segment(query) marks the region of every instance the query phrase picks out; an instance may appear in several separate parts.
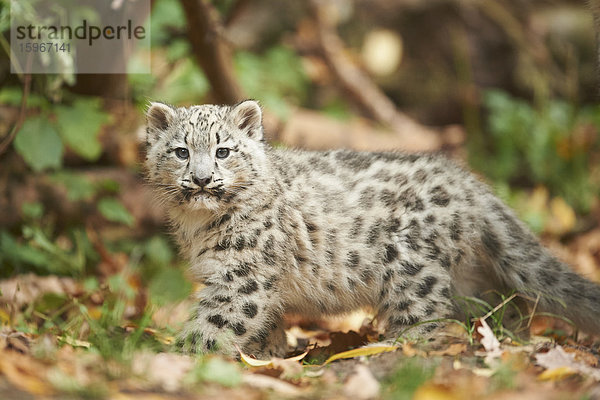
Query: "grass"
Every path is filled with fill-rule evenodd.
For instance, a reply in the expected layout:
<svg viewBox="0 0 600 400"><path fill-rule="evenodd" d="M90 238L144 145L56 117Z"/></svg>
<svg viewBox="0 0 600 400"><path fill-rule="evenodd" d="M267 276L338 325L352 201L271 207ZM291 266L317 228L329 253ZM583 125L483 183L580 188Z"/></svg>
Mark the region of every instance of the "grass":
<svg viewBox="0 0 600 400"><path fill-rule="evenodd" d="M409 358L407 359L402 359L396 366L393 372L384 379L383 384L383 397L388 399L401 400L408 400L412 398L416 390L424 383L433 377L437 364L437 360L417 358Z"/></svg>

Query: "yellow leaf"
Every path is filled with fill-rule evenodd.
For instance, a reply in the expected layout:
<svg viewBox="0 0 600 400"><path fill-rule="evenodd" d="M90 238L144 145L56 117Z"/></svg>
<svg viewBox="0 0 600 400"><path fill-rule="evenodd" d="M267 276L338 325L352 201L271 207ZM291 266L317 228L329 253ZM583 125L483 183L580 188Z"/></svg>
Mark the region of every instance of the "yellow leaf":
<svg viewBox="0 0 600 400"><path fill-rule="evenodd" d="M9 324L10 320L10 318L9 314L4 311L5 310L0 309L0 323L3 324Z"/></svg>
<svg viewBox="0 0 600 400"><path fill-rule="evenodd" d="M102 312L100 308L96 307L91 307L88 309L88 313L91 319L92 318L94 320L98 320L101 318L102 314Z"/></svg>
<svg viewBox="0 0 600 400"><path fill-rule="evenodd" d="M450 391L445 387L439 385L429 384L424 384L417 389L414 394L413 400L460 400L459 396L458 396Z"/></svg>
<svg viewBox="0 0 600 400"><path fill-rule="evenodd" d="M399 348L396 346L367 346L339 353L332 356L327 359L323 365L325 365L336 360L343 359L353 358L361 356L366 356L389 352L397 350Z"/></svg>
<svg viewBox="0 0 600 400"><path fill-rule="evenodd" d="M546 370L537 376L539 380L545 380L556 381L561 380L567 377L576 373L576 371L569 367L563 366L564 367L559 367L551 369Z"/></svg>
<svg viewBox="0 0 600 400"><path fill-rule="evenodd" d="M576 222L576 216L574 210L560 197L555 197L550 202L550 212L552 217L547 230L551 233L558 234L563 234L572 230Z"/></svg>
<svg viewBox="0 0 600 400"><path fill-rule="evenodd" d="M549 197L549 192L547 188L539 184L531 193L528 199L528 206L529 210L539 213L545 213L546 207Z"/></svg>
<svg viewBox="0 0 600 400"><path fill-rule="evenodd" d="M253 367L273 367L273 359L269 360L261 360L253 358L246 354L242 352L240 348L237 345L236 348L240 354L241 360L247 365ZM308 351L296 356L284 359L286 361L295 361L297 362L302 360L308 353Z"/></svg>
<svg viewBox="0 0 600 400"><path fill-rule="evenodd" d="M73 347L80 347L85 348L87 349L91 347L91 344L89 342L71 338L70 337L62 336L57 336L57 339Z"/></svg>
<svg viewBox="0 0 600 400"><path fill-rule="evenodd" d="M253 367L264 367L273 365L271 360L261 360L253 358L248 355L247 355L238 349L242 362L247 365Z"/></svg>

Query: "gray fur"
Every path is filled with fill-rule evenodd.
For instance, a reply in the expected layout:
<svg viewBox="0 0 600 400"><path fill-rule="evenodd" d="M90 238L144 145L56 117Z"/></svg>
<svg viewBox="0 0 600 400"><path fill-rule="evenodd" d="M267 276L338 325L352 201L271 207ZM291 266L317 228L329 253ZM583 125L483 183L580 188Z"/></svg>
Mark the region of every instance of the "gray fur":
<svg viewBox="0 0 600 400"><path fill-rule="evenodd" d="M150 180L169 215L182 253L189 259L194 277L206 286L197 293L197 307L183 334L188 348L194 351L217 350L234 355L236 346L260 357L285 354L286 345L282 322L284 312L311 316L341 314L365 307L375 311L388 339L393 339L409 325L455 315L454 296L475 296L489 289L513 289L542 294L540 308L568 316L586 331L600 333L600 288L571 271L548 252L520 220L475 177L444 157L395 153L365 153L342 150L317 152L275 149L264 143L258 104L248 100L234 107L207 105L179 109L153 102L148 111L147 171ZM188 177L199 169L213 177L203 193ZM190 155L185 161L174 154L177 147L187 148ZM228 158L217 159L215 155L218 147L231 149ZM423 324L414 330L422 335L430 332L436 324Z"/></svg>

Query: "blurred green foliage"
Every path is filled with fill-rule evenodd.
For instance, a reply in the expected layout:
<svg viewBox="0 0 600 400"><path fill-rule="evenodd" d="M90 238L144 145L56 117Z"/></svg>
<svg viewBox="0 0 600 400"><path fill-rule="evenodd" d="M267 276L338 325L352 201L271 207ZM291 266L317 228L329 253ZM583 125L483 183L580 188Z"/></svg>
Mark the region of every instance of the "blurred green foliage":
<svg viewBox="0 0 600 400"><path fill-rule="evenodd" d="M248 52L238 52L235 57L235 64L238 80L249 97L260 101L263 105L281 118L286 118L289 114L288 104L301 104L307 95L308 82L301 65L301 61L295 52L282 46L276 46L271 48L263 54L255 54Z"/></svg>
<svg viewBox="0 0 600 400"><path fill-rule="evenodd" d="M550 100L536 107L523 100L518 99L498 90L490 90L485 95L484 104L488 112L488 135L479 141L471 141L469 154L472 165L491 179L496 185L509 185L519 187L530 187L537 183L547 187L552 195L564 198L576 211L584 213L589 211L594 199L598 195L600 186L600 161L597 155L600 148L600 106L579 107L561 100Z"/></svg>
<svg viewBox="0 0 600 400"><path fill-rule="evenodd" d="M427 381L432 378L438 363L437 360L416 357L414 358L407 358L400 360L394 368L393 372L386 376L383 382L382 397L386 399L403 400L407 400L412 399L417 389Z"/></svg>
<svg viewBox="0 0 600 400"><path fill-rule="evenodd" d="M16 134L14 141L14 148L23 158L33 171L38 172L49 169L57 169L61 167L65 146L87 161L97 161L102 152L102 147L98 138L102 126L111 121L111 116L103 110L100 99L91 97L73 96L71 103L54 104L40 95L33 94L28 97L27 107L31 109L39 109L39 114L27 118ZM23 94L21 90L13 87L7 87L0 90L0 103L16 106L20 105Z"/></svg>

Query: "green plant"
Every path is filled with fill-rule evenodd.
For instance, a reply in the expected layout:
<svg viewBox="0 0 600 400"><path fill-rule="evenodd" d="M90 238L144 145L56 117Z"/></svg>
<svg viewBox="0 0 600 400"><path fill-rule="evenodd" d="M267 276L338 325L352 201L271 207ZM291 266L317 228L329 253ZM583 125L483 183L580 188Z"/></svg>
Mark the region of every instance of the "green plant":
<svg viewBox="0 0 600 400"><path fill-rule="evenodd" d="M30 109L39 108L39 113L26 119L16 134L13 144L15 150L35 172L51 169L59 169L62 165L65 146L84 159L90 161L96 161L100 157L102 150L98 137L101 127L112 119L110 115L103 111L101 107L100 99L96 98L77 96L69 105L61 104L53 104L43 97L36 95L29 95L26 107ZM0 91L0 102L17 107L21 102L23 94L21 90L13 87L9 87Z"/></svg>
<svg viewBox="0 0 600 400"><path fill-rule="evenodd" d="M248 96L261 101L264 105L280 117L285 118L289 112L287 103L301 103L306 95L307 82L298 55L288 48L281 46L276 46L271 48L263 54L258 55L242 51L238 52L235 57L236 71L241 84Z"/></svg>
<svg viewBox="0 0 600 400"><path fill-rule="evenodd" d="M470 155L473 166L481 171L497 184L509 184L519 186L537 184L547 186L552 195L563 197L578 212L588 212L595 196L600 192L600 160L592 154L600 149L600 106L581 107L558 100L550 100L536 107L523 100L518 99L498 90L490 90L485 93L484 104L488 112L488 134L481 143L471 141Z"/></svg>
<svg viewBox="0 0 600 400"><path fill-rule="evenodd" d="M411 399L415 391L425 382L432 378L437 364L436 360L420 358L410 358L400 360L392 373L383 380L384 387L382 392L385 398L398 400Z"/></svg>

